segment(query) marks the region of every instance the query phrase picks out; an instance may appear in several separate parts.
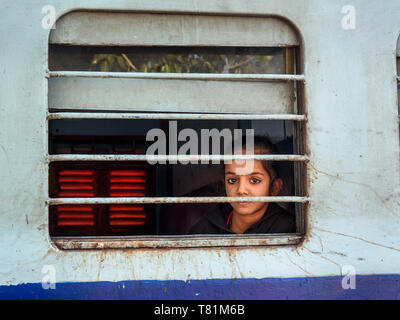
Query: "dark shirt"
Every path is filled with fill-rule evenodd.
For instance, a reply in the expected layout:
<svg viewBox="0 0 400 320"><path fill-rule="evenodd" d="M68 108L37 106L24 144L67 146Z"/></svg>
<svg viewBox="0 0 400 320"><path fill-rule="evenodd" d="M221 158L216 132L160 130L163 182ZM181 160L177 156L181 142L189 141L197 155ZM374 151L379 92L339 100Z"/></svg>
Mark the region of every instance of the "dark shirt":
<svg viewBox="0 0 400 320"><path fill-rule="evenodd" d="M244 233L245 234L274 233L293 233L296 231L295 224L295 219L293 215L281 207L274 203L269 203L267 210L263 217L258 221L249 227ZM188 234L235 234L229 228L227 224L229 215L232 210L232 206L227 203L217 204L215 208L206 214L194 225L189 230Z"/></svg>

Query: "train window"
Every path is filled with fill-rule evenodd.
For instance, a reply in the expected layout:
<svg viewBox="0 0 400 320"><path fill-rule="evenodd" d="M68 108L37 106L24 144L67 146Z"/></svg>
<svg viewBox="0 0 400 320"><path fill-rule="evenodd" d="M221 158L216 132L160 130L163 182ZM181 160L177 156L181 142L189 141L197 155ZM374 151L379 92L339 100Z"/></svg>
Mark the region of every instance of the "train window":
<svg viewBox="0 0 400 320"><path fill-rule="evenodd" d="M305 107L303 101L303 80L298 37L287 24L276 18L209 16L166 14L86 12L74 12L61 17L50 36L49 51L48 117L49 209L49 229L51 238L62 249L73 249L152 247L187 247L295 244L301 240L305 230L305 214L307 205L306 182ZM268 136L276 146L279 154L252 155L257 159L277 161L284 186L276 197L262 197L261 202L275 202L289 213L296 222L295 232L284 234L229 234L222 237L214 234L198 235L189 233L190 227L207 212L220 203L233 202L221 189L221 162L224 158L225 137L216 144L220 147L216 153L208 145L211 137L207 135L207 147L203 149L203 131L225 133L232 138L238 132L253 132L257 136ZM150 162L146 152L155 144L147 135L153 130L164 132L167 143L163 153L160 149ZM201 138L194 143L195 155L177 155L188 140L177 138L180 132L190 132Z"/></svg>

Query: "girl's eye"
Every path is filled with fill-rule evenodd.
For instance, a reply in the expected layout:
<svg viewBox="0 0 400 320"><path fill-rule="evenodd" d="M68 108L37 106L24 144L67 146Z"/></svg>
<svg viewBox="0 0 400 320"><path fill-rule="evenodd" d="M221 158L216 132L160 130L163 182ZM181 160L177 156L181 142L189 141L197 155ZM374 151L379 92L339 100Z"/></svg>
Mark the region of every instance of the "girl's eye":
<svg viewBox="0 0 400 320"><path fill-rule="evenodd" d="M238 179L232 178L228 178L227 181L229 184L234 184L237 180Z"/></svg>
<svg viewBox="0 0 400 320"><path fill-rule="evenodd" d="M261 182L261 180L257 178L251 178L250 181L251 183L256 184Z"/></svg>

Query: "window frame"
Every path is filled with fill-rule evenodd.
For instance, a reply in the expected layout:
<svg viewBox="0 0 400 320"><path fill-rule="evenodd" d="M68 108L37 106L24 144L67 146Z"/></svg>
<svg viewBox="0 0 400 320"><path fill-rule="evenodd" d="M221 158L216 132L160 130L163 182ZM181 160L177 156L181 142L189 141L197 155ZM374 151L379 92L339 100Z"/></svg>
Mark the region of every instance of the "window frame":
<svg viewBox="0 0 400 320"><path fill-rule="evenodd" d="M101 79L107 78L124 79L174 80L191 81L223 81L234 82L238 81L263 82L291 82L295 84L292 91L296 96L294 114L276 114L232 113L222 114L209 112L205 113L181 113L165 111L155 114L144 112L115 112L111 111L91 112L91 110L82 110L78 112L66 112L62 110L50 110L50 102L48 108L46 126L50 119L147 119L151 118L162 119L214 119L291 120L295 121L295 136L297 155L259 155L249 156L253 159L285 160L294 161L295 167L295 194L307 195L307 162L308 162L305 125L307 120L304 99L304 88L305 78L302 72L302 65L301 54L303 49L299 42L297 55L293 50L287 50L286 61L293 61L292 74L264 74L260 75L250 74L173 74L151 73L147 74L139 73L48 71L46 75L49 84L54 78L87 77ZM154 235L149 236L87 237L51 237L52 242L59 248L65 250L89 249L168 248L236 247L250 247L288 245L297 245L303 240L306 230L305 217L309 201L308 196L299 196L283 197L262 197L262 199L249 199L245 197L232 199L228 197L201 197L203 201L210 202L251 201L284 202L296 202L296 233L286 234L223 235L180 235L166 236ZM143 155L52 155L46 154L47 169L50 162L59 161L141 161L145 159ZM117 203L141 204L142 198L49 198L46 200L47 212L50 205L62 204ZM145 198L152 203L176 203L182 201L199 202L199 199L185 199L181 197L159 197ZM279 43L279 46L292 48L292 45ZM56 30L63 30L63 25L58 23ZM48 86L49 100L53 89ZM166 156L168 160L177 156ZM254 19L251 17L243 17L243 19ZM244 155L238 159L249 158ZM52 44L52 37L53 31L49 39ZM157 159L166 158L158 155ZM48 127L46 140L48 144ZM289 27L285 21L280 21Z"/></svg>

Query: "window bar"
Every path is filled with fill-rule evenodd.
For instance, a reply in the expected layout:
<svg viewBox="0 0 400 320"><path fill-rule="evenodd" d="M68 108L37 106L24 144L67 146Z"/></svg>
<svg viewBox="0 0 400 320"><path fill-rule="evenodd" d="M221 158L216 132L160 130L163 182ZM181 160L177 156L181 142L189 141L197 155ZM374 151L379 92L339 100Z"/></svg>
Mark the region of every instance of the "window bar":
<svg viewBox="0 0 400 320"><path fill-rule="evenodd" d="M264 196L262 197L123 197L101 198L53 198L45 200L47 205L74 204L155 204L178 203L213 203L236 202L285 202L304 203L309 202L309 197L289 196Z"/></svg>
<svg viewBox="0 0 400 320"><path fill-rule="evenodd" d="M206 113L202 114L188 113L114 113L107 113L101 112L97 113L91 112L86 113L80 112L56 112L47 114L47 120L54 119L155 119L178 120L277 120L300 121L305 121L307 120L305 115L289 114L218 114Z"/></svg>
<svg viewBox="0 0 400 320"><path fill-rule="evenodd" d="M293 155L259 154L213 155L149 155L143 154L123 155L107 154L103 155L93 154L60 154L56 155L48 155L46 158L48 162L65 161L202 161L225 160L223 161L232 160L255 160L278 161L292 161L307 162L309 158L305 155Z"/></svg>

